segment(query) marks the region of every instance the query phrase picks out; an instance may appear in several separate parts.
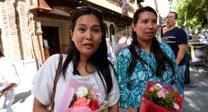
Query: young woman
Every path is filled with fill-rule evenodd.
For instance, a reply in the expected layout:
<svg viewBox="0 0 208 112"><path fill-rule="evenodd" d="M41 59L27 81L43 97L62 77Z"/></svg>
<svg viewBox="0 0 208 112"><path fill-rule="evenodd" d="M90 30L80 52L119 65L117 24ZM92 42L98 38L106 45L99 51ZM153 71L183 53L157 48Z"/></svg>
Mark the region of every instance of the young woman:
<svg viewBox="0 0 208 112"><path fill-rule="evenodd" d="M116 112L118 111L117 103L119 99L119 90L116 77L113 66L107 58L107 47L106 43L105 30L103 20L103 16L101 12L94 8L90 7L83 7L76 12L72 17L71 24L71 32L72 36L69 49L67 53L63 55L63 66L61 75L58 81L55 96L55 106L54 111L56 112L59 106L68 82L71 78L72 79L90 84L93 88L101 90L106 103L106 107L111 111ZM55 72L58 65L59 55L57 54L50 57L40 69L34 79L32 91L35 97L34 101L33 110L35 112L48 112L47 107L51 103L50 99L52 91Z"/></svg>
<svg viewBox="0 0 208 112"><path fill-rule="evenodd" d="M144 93L146 87L146 83L148 80L153 82L158 81L167 85L171 85L175 80L174 75L176 68L176 64L174 55L172 51L168 45L163 43L158 42L155 36L157 29L157 14L155 10L150 7L145 7L138 9L135 13L133 17L132 28L132 35L133 41L128 48L123 49L118 55L115 61L115 68L117 72L120 92L120 108L121 108L120 112L124 111L133 112L137 112L140 106L140 103Z"/></svg>

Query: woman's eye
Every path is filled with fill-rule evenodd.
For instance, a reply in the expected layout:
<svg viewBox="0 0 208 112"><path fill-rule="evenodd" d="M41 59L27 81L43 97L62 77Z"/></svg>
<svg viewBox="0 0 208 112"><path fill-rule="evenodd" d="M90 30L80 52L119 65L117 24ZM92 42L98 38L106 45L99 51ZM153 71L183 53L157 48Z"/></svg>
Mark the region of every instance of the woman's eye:
<svg viewBox="0 0 208 112"><path fill-rule="evenodd" d="M156 24L157 24L157 20L153 20L152 22Z"/></svg>
<svg viewBox="0 0 208 112"><path fill-rule="evenodd" d="M93 32L100 32L100 29L99 28L95 28L94 27Z"/></svg>
<svg viewBox="0 0 208 112"><path fill-rule="evenodd" d="M84 32L85 32L86 29L84 28L79 28L79 31Z"/></svg>
<svg viewBox="0 0 208 112"><path fill-rule="evenodd" d="M146 24L148 23L148 20L143 20L142 22Z"/></svg>

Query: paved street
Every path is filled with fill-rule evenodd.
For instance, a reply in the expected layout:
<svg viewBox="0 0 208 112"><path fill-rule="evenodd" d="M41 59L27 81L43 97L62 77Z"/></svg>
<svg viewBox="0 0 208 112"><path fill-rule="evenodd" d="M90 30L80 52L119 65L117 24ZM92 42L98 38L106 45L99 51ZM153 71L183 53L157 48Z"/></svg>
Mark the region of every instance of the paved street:
<svg viewBox="0 0 208 112"><path fill-rule="evenodd" d="M190 86L186 88L185 93L184 110L184 112L207 112L208 102L208 67L200 67L198 68L192 68L190 69L191 77L191 82Z"/></svg>
<svg viewBox="0 0 208 112"><path fill-rule="evenodd" d="M197 69L195 68L191 68L190 71L191 69L190 75L191 73L191 83L189 87L186 87L185 91L185 95L184 108L183 107L184 112L207 112L208 100L208 68L206 67L201 67ZM16 94L15 101L13 105L14 112L32 112L32 107L33 97L31 94L30 90L31 86L30 81L31 83L32 76L31 76L26 75L21 77L21 81L20 85L16 88Z"/></svg>

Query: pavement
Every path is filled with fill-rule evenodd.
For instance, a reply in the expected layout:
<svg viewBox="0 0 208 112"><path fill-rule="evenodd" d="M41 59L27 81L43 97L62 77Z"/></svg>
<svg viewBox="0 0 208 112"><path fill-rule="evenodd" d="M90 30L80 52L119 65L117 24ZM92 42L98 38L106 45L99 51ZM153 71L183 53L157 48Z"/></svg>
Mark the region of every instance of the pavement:
<svg viewBox="0 0 208 112"><path fill-rule="evenodd" d="M190 68L190 77L191 83L185 87L185 96L183 108L183 112L208 112L207 108L208 106L208 66L203 66L205 67L194 67Z"/></svg>
<svg viewBox="0 0 208 112"><path fill-rule="evenodd" d="M208 112L207 108L208 106L208 67L191 67L190 70L190 75L191 83L185 87L185 92L183 108L183 112ZM28 75L21 76L21 81L17 88L15 88L16 95L15 96L15 100L13 104L13 108L14 112L32 112L33 98L33 97L30 90L31 88L31 81L33 77L34 76L30 75L26 74Z"/></svg>

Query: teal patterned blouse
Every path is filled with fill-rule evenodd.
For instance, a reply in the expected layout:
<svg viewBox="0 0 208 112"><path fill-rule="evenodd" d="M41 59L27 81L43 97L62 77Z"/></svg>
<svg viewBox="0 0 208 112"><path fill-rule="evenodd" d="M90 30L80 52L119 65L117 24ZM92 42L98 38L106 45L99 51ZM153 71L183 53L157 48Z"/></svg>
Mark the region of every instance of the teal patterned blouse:
<svg viewBox="0 0 208 112"><path fill-rule="evenodd" d="M163 78L159 77L156 77L155 73L157 64L153 53L152 52L148 53L144 51L143 51L136 47L136 51L139 56L143 58L147 63L148 64L142 64L139 60L132 74L128 74L127 70L129 67L131 60L131 54L128 48L124 48L118 55L115 61L115 67L117 74L118 81L120 92L120 98L119 102L120 104L120 108L128 109L128 108L132 107L137 109L140 107L140 103L144 93L144 91L146 87L146 81L149 80L154 82L157 81L164 83L166 85L171 85L171 82L176 79L172 75L172 70L170 66L166 63L166 71L164 71ZM172 62L174 65L174 69L176 73L176 66L175 57L171 49L168 45L164 43L160 43L160 47Z"/></svg>

